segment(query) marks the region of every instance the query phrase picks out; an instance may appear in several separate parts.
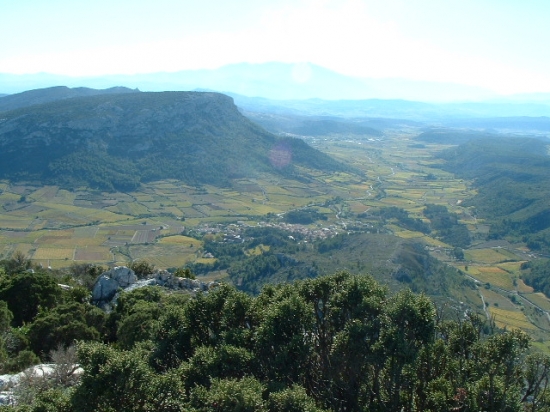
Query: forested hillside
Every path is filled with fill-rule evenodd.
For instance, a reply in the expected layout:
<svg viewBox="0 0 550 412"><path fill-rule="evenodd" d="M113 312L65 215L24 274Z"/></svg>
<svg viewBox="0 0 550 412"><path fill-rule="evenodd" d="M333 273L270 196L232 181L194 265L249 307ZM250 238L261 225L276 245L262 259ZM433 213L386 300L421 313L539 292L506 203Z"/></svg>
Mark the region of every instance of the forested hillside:
<svg viewBox="0 0 550 412"><path fill-rule="evenodd" d="M547 200L550 195L550 158L548 154L548 143L541 138L494 136L488 137L484 134L478 135L474 133L457 133L450 131L436 134L424 134L418 137L422 140L431 139L438 136L451 141L462 141L467 135L467 142L443 152L438 156L446 161L440 167L463 178L473 180L477 195L463 203L464 206L474 206L477 214L491 223L490 239L507 238L514 241L525 241L530 249L547 251L550 246L550 216L547 205Z"/></svg>
<svg viewBox="0 0 550 412"><path fill-rule="evenodd" d="M148 93L129 92L120 94L106 94L84 97L75 97L3 112L0 121L0 178L70 187L84 186L106 190L129 190L137 188L141 181L153 181L163 179L177 179L189 185L210 184L216 186L230 186L231 179L254 176L263 173L306 180L308 176L298 169L305 167L329 172L348 168L300 140L289 138L278 138L243 117L229 97L214 93L182 92Z"/></svg>

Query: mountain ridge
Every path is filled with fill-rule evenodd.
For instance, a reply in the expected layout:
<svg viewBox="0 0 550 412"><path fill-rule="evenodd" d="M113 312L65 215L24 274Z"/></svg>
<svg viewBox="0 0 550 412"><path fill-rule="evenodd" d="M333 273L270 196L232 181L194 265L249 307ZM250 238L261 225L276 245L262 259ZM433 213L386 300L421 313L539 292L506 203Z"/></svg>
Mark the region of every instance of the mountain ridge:
<svg viewBox="0 0 550 412"><path fill-rule="evenodd" d="M183 92L104 94L60 100L4 112L0 124L0 178L20 180L39 180L64 186L87 185L107 190L136 188L140 182L174 178L193 185L210 184L217 186L229 186L232 179L264 173L300 177L296 166L327 170L346 170L345 166L309 146L300 139L278 138L247 119L240 113L230 97L215 93Z"/></svg>
<svg viewBox="0 0 550 412"><path fill-rule="evenodd" d="M19 93L10 95L0 96L0 112L5 111L13 110L24 107L73 98L107 94L111 94L134 93L139 91L122 87L113 87L106 89L93 89L84 87L70 88L66 86L55 86L50 88L29 90Z"/></svg>

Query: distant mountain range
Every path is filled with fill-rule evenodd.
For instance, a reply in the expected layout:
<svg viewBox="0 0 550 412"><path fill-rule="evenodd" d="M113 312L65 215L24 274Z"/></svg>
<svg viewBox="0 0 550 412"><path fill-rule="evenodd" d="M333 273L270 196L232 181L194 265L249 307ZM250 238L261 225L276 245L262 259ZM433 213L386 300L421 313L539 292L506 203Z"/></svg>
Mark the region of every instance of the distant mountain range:
<svg viewBox="0 0 550 412"><path fill-rule="evenodd" d="M385 99L398 99L431 102L476 101L500 98L496 93L482 88L458 84L411 80L395 78L375 79L346 76L313 64L274 63L253 64L243 63L224 66L217 69L205 70L188 70L170 73L156 73L129 75L109 75L94 77L72 77L43 73L19 75L0 73L0 93L17 93L28 90L63 85L71 87L106 88L121 86L148 91L188 91L198 89L208 89L216 92L239 94L245 96L282 100L301 100L314 98L328 100ZM529 101L541 101L537 95L529 97ZM523 100L529 96L522 96ZM543 99L549 101L548 96Z"/></svg>
<svg viewBox="0 0 550 412"><path fill-rule="evenodd" d="M58 87L1 97L2 107L12 110L0 111L0 178L55 184L67 187L85 186L106 190L128 190L137 187L140 182L174 178L193 185L210 184L217 186L230 186L233 178L256 177L259 172L305 180L303 168L327 171L350 170L341 164L298 139L277 137L253 123L240 113L230 97L218 93L180 92L146 93L120 88L101 91L86 89L71 89Z"/></svg>
<svg viewBox="0 0 550 412"><path fill-rule="evenodd" d="M482 124L486 118L499 119L513 117L550 117L550 101L528 102L516 102L512 100L477 102L449 103L428 103L416 101L384 99L346 100L328 100L318 99L296 100L275 100L263 98L245 96L232 93L228 93L239 107L246 111L252 112L313 116L334 116L348 118L373 118L404 119L431 123L452 122L455 127L458 121L466 120L470 122L480 118Z"/></svg>
<svg viewBox="0 0 550 412"><path fill-rule="evenodd" d="M72 93L80 89L109 89L116 93L118 88L122 87L136 91L210 91L230 95L241 109L251 112L265 112L312 116L373 117L435 122L460 119L517 117L550 117L550 94L546 93L509 96L499 96L488 90L464 85L396 79L369 79L346 76L315 65L278 63L248 64L242 63L209 70L189 70L171 73L159 73L89 77L74 77L54 75L45 73L20 75L0 73L0 93L18 93L64 85L69 87ZM8 95L0 98L0 110L7 110L2 105Z"/></svg>

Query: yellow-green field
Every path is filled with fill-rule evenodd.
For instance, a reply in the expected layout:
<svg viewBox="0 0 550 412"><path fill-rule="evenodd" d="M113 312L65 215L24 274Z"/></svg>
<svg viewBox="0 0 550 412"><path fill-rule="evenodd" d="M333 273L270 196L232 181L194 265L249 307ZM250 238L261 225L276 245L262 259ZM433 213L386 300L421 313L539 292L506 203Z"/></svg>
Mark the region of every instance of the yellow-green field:
<svg viewBox="0 0 550 412"><path fill-rule="evenodd" d="M542 309L546 311L550 311L550 300L543 294L539 292L540 293L527 293L523 294L524 297L538 306Z"/></svg>
<svg viewBox="0 0 550 412"><path fill-rule="evenodd" d="M512 293L508 293L504 294L500 290L492 288L488 289L484 286L485 287L480 288L480 292L484 297L486 302L491 306L496 306L502 309L513 310L516 308L516 304L510 300L510 296L512 296Z"/></svg>
<svg viewBox="0 0 550 412"><path fill-rule="evenodd" d="M501 249L496 249L491 248L487 249L472 249L465 252L465 259L469 261L478 263L487 264L493 264L500 263L510 258L508 254L505 250Z"/></svg>
<svg viewBox="0 0 550 412"><path fill-rule="evenodd" d="M503 328L507 328L508 330L519 329L523 330L528 331L535 329L535 327L528 319L523 312L516 310L507 310L492 306L488 309L494 318L494 320L497 326Z"/></svg>
<svg viewBox="0 0 550 412"><path fill-rule="evenodd" d="M469 265L466 273L474 277L478 280L483 283L488 283L493 286L507 290L515 290L514 281L511 274L500 268L495 266L479 266Z"/></svg>
<svg viewBox="0 0 550 412"><path fill-rule="evenodd" d="M64 248L40 247L35 251L31 257L32 259L37 261L50 260L73 260L75 249L73 248Z"/></svg>

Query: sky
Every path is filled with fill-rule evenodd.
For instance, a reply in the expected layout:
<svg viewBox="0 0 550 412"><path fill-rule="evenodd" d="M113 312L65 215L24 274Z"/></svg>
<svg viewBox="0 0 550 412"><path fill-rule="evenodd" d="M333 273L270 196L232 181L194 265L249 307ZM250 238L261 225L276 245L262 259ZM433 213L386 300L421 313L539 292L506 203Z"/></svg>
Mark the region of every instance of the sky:
<svg viewBox="0 0 550 412"><path fill-rule="evenodd" d="M0 73L26 74L42 72L75 76L169 72L191 69L212 69L229 64L245 62L251 63L278 62L316 64L345 75L367 78L401 78L415 80L456 83L485 88L501 94L550 92L550 1L546 0L157 0L153 1L131 0L0 0Z"/></svg>

